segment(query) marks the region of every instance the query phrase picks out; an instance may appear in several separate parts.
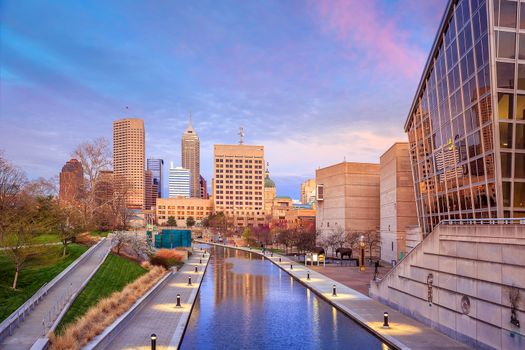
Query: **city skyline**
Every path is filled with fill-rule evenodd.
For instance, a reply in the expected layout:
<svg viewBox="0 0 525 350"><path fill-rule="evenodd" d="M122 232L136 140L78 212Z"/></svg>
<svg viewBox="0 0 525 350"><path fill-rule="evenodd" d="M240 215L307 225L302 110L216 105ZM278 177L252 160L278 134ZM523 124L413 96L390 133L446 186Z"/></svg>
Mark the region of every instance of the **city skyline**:
<svg viewBox="0 0 525 350"><path fill-rule="evenodd" d="M321 2L300 2L261 4L246 3L210 4L201 7L188 4L162 4L147 10L131 3L118 9L98 3L89 4L94 11L87 11L82 4L60 3L49 4L8 2L2 4L2 50L5 54L1 71L1 113L5 134L0 143L7 157L27 171L31 177L49 177L57 173L79 143L101 136L111 138L111 120L131 117L143 118L146 125L146 156L167 160L178 160L181 145L172 135L180 135L186 126L190 111L201 139L202 175L211 181L213 144L236 144L238 127L246 128L246 144L264 144L279 193L299 198L300 183L314 175L314 169L347 159L358 161L376 161L387 146L395 141L407 141L401 125L406 118L413 93L446 1L370 2L334 2L330 8ZM24 136L29 140L25 145L14 147L15 141ZM116 16L121 24L117 28L113 17L100 14L106 12ZM377 131L371 126L380 120L384 127ZM251 27L252 20L272 24ZM385 50L393 53L388 62L384 62ZM231 8L236 8L237 16L226 15ZM54 12L62 19L55 25L55 17ZM408 5L412 11L399 11Z"/></svg>

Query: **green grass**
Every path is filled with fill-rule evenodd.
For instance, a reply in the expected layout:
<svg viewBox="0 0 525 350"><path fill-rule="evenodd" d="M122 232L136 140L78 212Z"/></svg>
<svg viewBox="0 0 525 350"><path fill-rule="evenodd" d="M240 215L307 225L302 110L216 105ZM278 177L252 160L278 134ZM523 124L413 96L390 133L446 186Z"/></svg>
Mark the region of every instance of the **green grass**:
<svg viewBox="0 0 525 350"><path fill-rule="evenodd" d="M83 291L77 297L65 315L58 327L58 332L61 333L69 323L73 322L87 312L89 308L96 304L99 300L112 294L113 292L122 290L126 285L147 272L147 271L137 263L113 254L110 254L100 268L88 283Z"/></svg>
<svg viewBox="0 0 525 350"><path fill-rule="evenodd" d="M62 245L45 247L45 253L39 255L34 259L30 260L20 273L16 291L11 288L14 276L14 266L7 258L3 252L0 252L0 321L4 320L14 311L34 294L44 283L48 282L61 272L82 254L87 250L87 247L74 244L68 245L68 254L62 258Z"/></svg>
<svg viewBox="0 0 525 350"><path fill-rule="evenodd" d="M36 244L53 243L60 242L60 240L56 234L45 234L35 237L35 238L32 244Z"/></svg>

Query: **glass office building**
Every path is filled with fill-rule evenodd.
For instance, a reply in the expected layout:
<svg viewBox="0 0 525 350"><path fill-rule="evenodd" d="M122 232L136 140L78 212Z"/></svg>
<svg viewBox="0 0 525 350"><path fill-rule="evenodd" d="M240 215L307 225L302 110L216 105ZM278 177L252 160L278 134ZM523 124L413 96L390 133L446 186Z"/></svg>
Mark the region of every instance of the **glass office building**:
<svg viewBox="0 0 525 350"><path fill-rule="evenodd" d="M422 230L427 233L443 219L499 218L506 217L525 217L525 2L506 0L451 0L448 4L405 125L405 130L409 136L411 160L419 219Z"/></svg>

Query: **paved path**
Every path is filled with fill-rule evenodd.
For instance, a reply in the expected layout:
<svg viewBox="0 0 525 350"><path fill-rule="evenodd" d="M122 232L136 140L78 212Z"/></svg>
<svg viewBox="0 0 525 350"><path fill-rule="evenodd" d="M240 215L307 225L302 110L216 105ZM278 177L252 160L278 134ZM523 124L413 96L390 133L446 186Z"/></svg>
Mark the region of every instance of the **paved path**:
<svg viewBox="0 0 525 350"><path fill-rule="evenodd" d="M470 348L446 336L399 312L372 299L367 296L301 264L299 264L284 256L266 253L265 257L307 286L328 302L362 324L371 331L388 342L402 349L426 350L433 349L468 349ZM390 329L383 329L383 314L386 310L389 315ZM236 249L254 252L262 255L261 251L237 246ZM336 296L332 296L332 287L336 286ZM310 280L306 280L308 271L310 275ZM293 264L293 270L289 266ZM226 245L216 244L222 246Z"/></svg>
<svg viewBox="0 0 525 350"><path fill-rule="evenodd" d="M191 257L180 270L172 275L164 286L146 304L105 349L150 349L150 335L154 333L157 335L157 349L177 349L180 343L202 280L210 256L209 252L204 258L200 250L195 250ZM176 297L179 293L181 297L181 308L176 308ZM192 285L188 286L188 279L191 275ZM198 272L194 272L195 266L198 268Z"/></svg>
<svg viewBox="0 0 525 350"><path fill-rule="evenodd" d="M0 349L11 350L30 349L33 344L38 338L43 336L43 320L46 319L46 323L48 327L53 323L66 303L65 296L74 294L79 289L82 284L99 265L101 261L105 257L107 252L110 248L110 240L107 239L97 247L89 257L57 283L20 325L19 327L15 329L13 335L6 338L0 344Z"/></svg>
<svg viewBox="0 0 525 350"><path fill-rule="evenodd" d="M345 285L348 287L368 296L369 294L369 287L374 274L374 267L367 266L365 272L360 272L358 266L343 266L332 264L324 266L323 265L317 266L309 266L309 268ZM378 277L384 276L392 267L380 267L378 273Z"/></svg>

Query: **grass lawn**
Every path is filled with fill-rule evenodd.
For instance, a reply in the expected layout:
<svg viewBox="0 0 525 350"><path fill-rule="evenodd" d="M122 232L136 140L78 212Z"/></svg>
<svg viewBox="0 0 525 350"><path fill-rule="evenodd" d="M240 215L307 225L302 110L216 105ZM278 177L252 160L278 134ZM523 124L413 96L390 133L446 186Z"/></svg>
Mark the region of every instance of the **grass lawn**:
<svg viewBox="0 0 525 350"><path fill-rule="evenodd" d="M85 314L90 307L96 304L99 300L112 294L113 292L122 290L124 286L147 272L147 270L143 268L137 263L113 254L110 254L106 260L88 283L83 291L80 293L67 312L59 325L57 330L60 334L65 326Z"/></svg>
<svg viewBox="0 0 525 350"><path fill-rule="evenodd" d="M52 243L61 242L56 234L43 234L43 235L36 236L33 243L31 244L37 244Z"/></svg>
<svg viewBox="0 0 525 350"><path fill-rule="evenodd" d="M82 254L87 250L87 247L74 244L68 245L68 254L62 258L62 246L49 246L45 249L45 253L40 255L36 258L28 261L26 266L22 270L19 276L16 290L11 289L14 276L14 266L6 257L3 252L0 252L0 321L4 320L14 311L34 294L44 283L48 282L61 272Z"/></svg>

